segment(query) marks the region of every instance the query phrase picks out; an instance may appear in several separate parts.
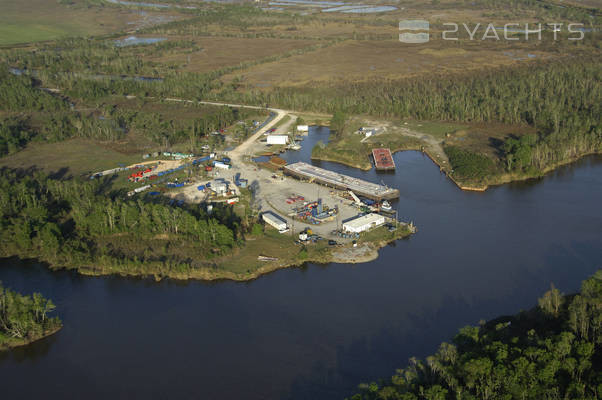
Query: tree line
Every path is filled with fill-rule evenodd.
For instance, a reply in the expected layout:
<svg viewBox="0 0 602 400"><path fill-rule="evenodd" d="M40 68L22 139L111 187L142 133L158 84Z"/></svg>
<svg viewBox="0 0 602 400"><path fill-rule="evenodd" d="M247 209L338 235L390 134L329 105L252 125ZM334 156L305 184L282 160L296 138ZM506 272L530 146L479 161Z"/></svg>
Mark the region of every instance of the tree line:
<svg viewBox="0 0 602 400"><path fill-rule="evenodd" d="M568 59L536 63L520 67L505 67L457 76L441 76L394 80L377 79L371 82L350 82L333 86L298 88L279 88L269 91L252 90L242 93L229 91L226 97L232 100L250 103L276 105L284 108L316 111L341 112L349 114L363 114L388 118L469 122L497 122L509 124L525 124L536 127L538 133L535 137L523 139L518 145L511 139L503 148L509 170L520 168L540 171L549 166L586 154L602 151L602 91L599 59L594 57L589 59Z"/></svg>
<svg viewBox="0 0 602 400"><path fill-rule="evenodd" d="M124 198L123 193L105 192L111 178L88 181L54 179L38 172L20 172L4 169L0 171L0 254L37 257L54 265L70 267L77 267L95 264L104 264L115 268L115 272L122 272L134 267L141 273L152 274L165 269L178 268L186 270L214 257L227 253L242 243L243 230L248 229L228 207L215 207L209 215L203 208L183 205L179 206L171 204L162 196L150 196L134 199Z"/></svg>
<svg viewBox="0 0 602 400"><path fill-rule="evenodd" d="M538 307L511 317L501 317L477 327L469 326L461 329L451 343L442 343L437 353L422 360L412 358L408 367L398 370L392 378L360 386L360 393L352 396L350 400L403 400L534 399L599 399L602 392L601 358L602 352L602 271L598 272L582 283L581 292L575 295L562 295L559 290L553 287L540 298Z"/></svg>
<svg viewBox="0 0 602 400"><path fill-rule="evenodd" d="M193 52L202 50L193 40L167 40L152 44L121 45L114 39L98 40L91 38L68 38L41 45L34 51L19 48L3 50L0 54L0 59L9 66L31 73L34 72L44 74L44 78L51 77L56 74L78 72L84 74L114 76L156 76L164 73L168 70L161 64L152 61L147 58L164 56L176 52Z"/></svg>
<svg viewBox="0 0 602 400"><path fill-rule="evenodd" d="M15 345L24 344L42 337L46 334L60 328L63 325L58 317L48 317L55 310L55 306L51 300L44 298L39 292L29 296L22 295L3 286L0 281L0 350Z"/></svg>
<svg viewBox="0 0 602 400"><path fill-rule="evenodd" d="M7 111L54 111L67 110L70 106L65 100L39 89L38 86L33 78L24 74L17 74L9 72L9 66L0 64L0 101L0 109Z"/></svg>
<svg viewBox="0 0 602 400"><path fill-rule="evenodd" d="M31 141L56 142L75 137L107 141L121 140L129 130L136 129L155 143L167 146L188 141L196 145L201 138L211 141L210 133L222 129L250 116L252 112L246 109L236 109L228 107L201 105L183 105L179 107L196 107L200 116L180 118L172 114L132 109L111 104L103 106L92 112L79 111L71 107L66 100L55 94L47 93L39 87L39 82L30 76L13 74L3 71L4 77L0 84L0 88L5 96L0 101L6 101L2 106L14 115L0 119L0 156L13 153L23 148ZM83 83L76 84L76 88L67 88L74 98L104 97L110 94L103 90L91 95L89 91L99 87L95 80L90 86ZM87 88L81 92L77 92L79 88Z"/></svg>

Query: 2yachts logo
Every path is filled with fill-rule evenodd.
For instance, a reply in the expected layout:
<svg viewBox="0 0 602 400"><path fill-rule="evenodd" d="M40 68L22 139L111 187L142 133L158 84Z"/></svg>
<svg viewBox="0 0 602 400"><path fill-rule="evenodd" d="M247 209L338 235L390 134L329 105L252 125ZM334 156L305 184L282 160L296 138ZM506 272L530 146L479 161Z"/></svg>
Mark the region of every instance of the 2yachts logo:
<svg viewBox="0 0 602 400"><path fill-rule="evenodd" d="M553 34L553 40L559 40L559 33L565 31L565 24L559 23L535 24L531 27L529 24L507 23L502 26L497 26L492 23L486 24L472 24L442 23L444 28L441 33L442 40L451 41L457 41L462 35L470 40L496 40L517 41L521 39L516 35L521 33L526 41L534 39L542 41L542 32L549 29ZM399 34L399 41L405 43L425 43L430 41L430 23L425 20L404 20L399 22L399 31L424 31L415 33L411 32L404 32ZM581 23L566 24L566 31L571 35L566 38L571 41L575 41L584 40L586 30Z"/></svg>
<svg viewBox="0 0 602 400"><path fill-rule="evenodd" d="M406 30L417 31L427 31L425 32L412 33L408 32L400 33L399 38L400 41L406 43L425 43L429 41L430 37L429 33L430 29L429 21L423 20L404 20L399 22L399 30L402 31Z"/></svg>

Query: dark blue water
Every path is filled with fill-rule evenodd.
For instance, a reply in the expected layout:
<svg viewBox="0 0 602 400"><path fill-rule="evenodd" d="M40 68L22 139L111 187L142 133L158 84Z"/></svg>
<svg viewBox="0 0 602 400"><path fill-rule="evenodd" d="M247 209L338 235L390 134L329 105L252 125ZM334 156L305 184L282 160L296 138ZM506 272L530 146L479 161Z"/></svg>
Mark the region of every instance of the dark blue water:
<svg viewBox="0 0 602 400"><path fill-rule="evenodd" d="M462 326L534 306L539 295L553 283L565 293L577 290L581 281L602 266L602 159L588 158L539 180L496 187L484 193L461 192L428 159L416 151L395 154L396 174L363 172L327 162L319 165L400 188L401 198L396 204L401 218L416 222L419 233L382 250L378 261L356 265L314 265L278 271L248 283L159 282L112 277L90 278L67 272L51 272L38 264L6 260L0 263L0 278L6 286L24 292L39 291L55 300L66 327L53 337L0 356L0 383L4 398L68 398L303 399L340 399L352 393L357 384L394 373L395 368L406 366L409 356L422 357L435 352L440 341L448 340Z"/></svg>

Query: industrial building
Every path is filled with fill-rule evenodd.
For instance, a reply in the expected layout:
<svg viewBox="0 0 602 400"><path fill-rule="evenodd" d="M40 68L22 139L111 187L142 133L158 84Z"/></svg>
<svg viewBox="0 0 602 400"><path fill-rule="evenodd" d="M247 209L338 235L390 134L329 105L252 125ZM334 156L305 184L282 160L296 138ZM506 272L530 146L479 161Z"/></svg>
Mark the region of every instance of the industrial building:
<svg viewBox="0 0 602 400"><path fill-rule="evenodd" d="M343 230L348 232L355 233L359 233L370 230L377 227L385 224L385 217L378 214L372 213L370 214L364 215L353 219L343 223Z"/></svg>
<svg viewBox="0 0 602 400"><path fill-rule="evenodd" d="M379 201L386 199L394 199L399 197L399 191L396 189L355 178L317 167L311 165L303 162L297 162L284 167L284 172L289 175L304 179L345 191L351 190L356 194L367 198Z"/></svg>
<svg viewBox="0 0 602 400"><path fill-rule="evenodd" d="M223 195L227 193L229 188L227 183L218 181L218 182L213 183L211 187L214 192L219 195Z"/></svg>
<svg viewBox="0 0 602 400"><path fill-rule="evenodd" d="M267 144L276 145L285 145L288 143L289 139L288 135L268 135L267 138Z"/></svg>
<svg viewBox="0 0 602 400"><path fill-rule="evenodd" d="M287 231L288 230L288 226L287 221L275 214L270 211L269 211L262 213L262 217L263 221L275 228L281 233L283 233Z"/></svg>

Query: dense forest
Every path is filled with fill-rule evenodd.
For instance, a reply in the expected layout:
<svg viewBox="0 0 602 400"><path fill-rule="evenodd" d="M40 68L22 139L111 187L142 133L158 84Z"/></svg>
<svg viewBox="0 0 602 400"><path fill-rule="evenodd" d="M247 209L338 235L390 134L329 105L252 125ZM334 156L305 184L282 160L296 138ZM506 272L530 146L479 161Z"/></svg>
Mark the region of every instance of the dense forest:
<svg viewBox="0 0 602 400"><path fill-rule="evenodd" d="M0 109L14 114L9 117L0 118L0 156L13 153L23 148L31 141L56 142L75 137L107 141L114 141L123 139L128 131L133 130L140 132L149 139L167 149L172 145L185 142L194 146L199 144L202 138L211 143L218 139L210 133L231 125L235 122L248 117L255 112L244 109L184 103L177 105L182 111L192 107L196 117L181 117L175 112L171 114L144 110L145 100L141 100L132 107L101 103L91 110L81 111L69 104L67 100L56 94L48 93L40 88L40 82L28 75L17 75L0 68L0 92L4 94L0 101ZM89 93L78 93L75 99L88 99ZM103 97L109 94L102 92Z"/></svg>
<svg viewBox="0 0 602 400"><path fill-rule="evenodd" d="M0 121L0 156L13 153L26 146L27 143L31 140L34 135L26 125L23 120L16 118L6 118L1 120Z"/></svg>
<svg viewBox="0 0 602 400"><path fill-rule="evenodd" d="M564 296L553 287L540 299L538 308L510 317L501 317L477 327L469 326L460 330L451 343L443 343L436 354L423 360L411 359L408 368L398 370L393 377L380 382L360 385L361 392L353 396L351 400L403 400L534 399L599 399L602 392L602 271L598 271L594 276L584 281L579 294Z"/></svg>
<svg viewBox="0 0 602 400"><path fill-rule="evenodd" d="M0 97L0 110L9 111L50 111L54 112L68 109L68 103L62 99L38 88L33 78L29 76L10 72L8 65L0 65L0 93L3 93Z"/></svg>
<svg viewBox="0 0 602 400"><path fill-rule="evenodd" d="M135 200L124 200L123 193L105 192L110 178L85 182L53 179L38 172L22 174L4 169L0 173L0 254L4 256L17 255L25 257L37 257L55 266L100 268L104 271L160 275L164 274L189 273L191 269L206 267L210 258L227 253L240 244L243 229L247 229L229 207L215 207L210 215L199 207L169 204L167 199L139 198Z"/></svg>
<svg viewBox="0 0 602 400"><path fill-rule="evenodd" d="M31 296L25 296L4 287L0 281L0 350L14 346L25 344L40 338L59 329L63 325L58 317L49 317L48 314L54 311L55 307L51 300L46 299L40 293L35 293Z"/></svg>

